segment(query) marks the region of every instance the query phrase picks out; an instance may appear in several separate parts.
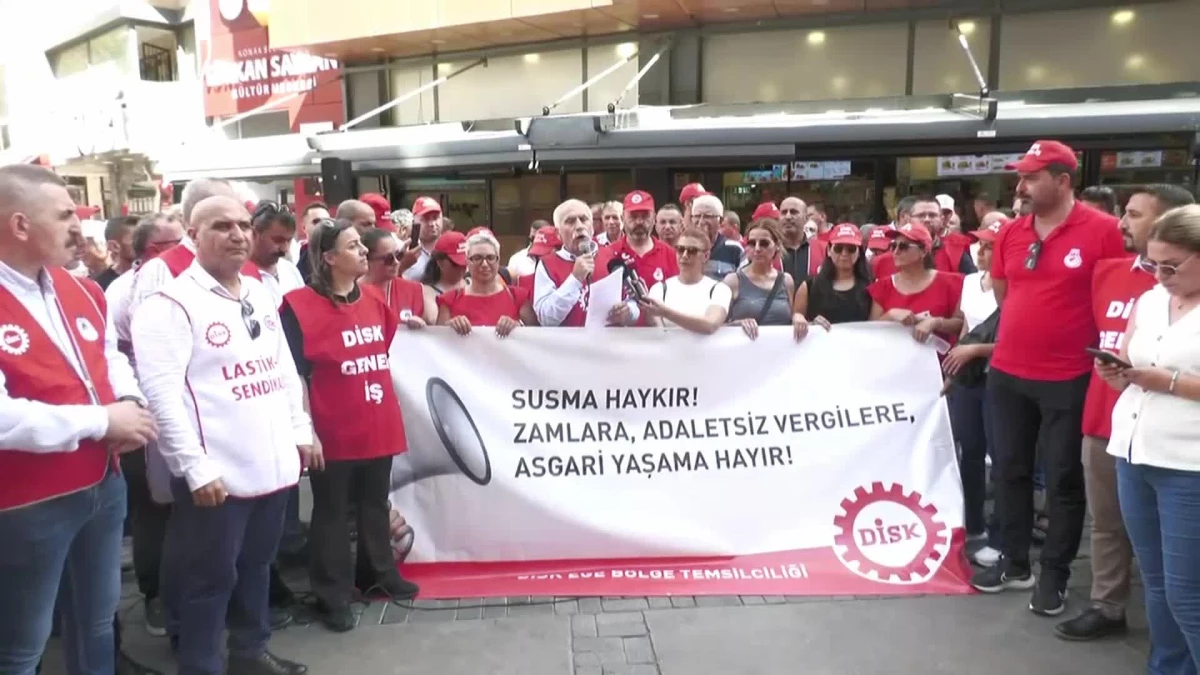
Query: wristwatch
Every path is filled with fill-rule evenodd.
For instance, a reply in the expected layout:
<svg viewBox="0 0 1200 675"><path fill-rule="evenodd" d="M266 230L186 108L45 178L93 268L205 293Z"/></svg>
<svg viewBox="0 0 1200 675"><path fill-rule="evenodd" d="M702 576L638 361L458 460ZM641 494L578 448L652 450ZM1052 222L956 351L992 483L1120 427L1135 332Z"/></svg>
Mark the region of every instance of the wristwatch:
<svg viewBox="0 0 1200 675"><path fill-rule="evenodd" d="M123 397L118 398L118 402L133 402L141 408L144 409L148 409L145 401L138 397L130 395L122 396Z"/></svg>

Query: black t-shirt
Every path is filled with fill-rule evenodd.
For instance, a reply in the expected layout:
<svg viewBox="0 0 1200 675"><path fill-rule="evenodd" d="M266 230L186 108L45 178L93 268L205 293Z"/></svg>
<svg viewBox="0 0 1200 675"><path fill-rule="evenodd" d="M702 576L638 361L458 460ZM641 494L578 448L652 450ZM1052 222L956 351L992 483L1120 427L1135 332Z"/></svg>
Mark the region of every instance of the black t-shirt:
<svg viewBox="0 0 1200 675"><path fill-rule="evenodd" d="M740 266L743 255L743 249L739 246L730 242L722 235L718 235L710 252L710 258L705 267L705 275L720 281L727 275L736 271Z"/></svg>
<svg viewBox="0 0 1200 675"><path fill-rule="evenodd" d="M93 276L92 278L103 290L107 290L110 284L117 279L120 275L114 268L109 267Z"/></svg>
<svg viewBox="0 0 1200 675"><path fill-rule="evenodd" d="M844 291L834 289L831 283L818 277L814 277L808 281L808 300L806 317L810 322L818 316L823 316L832 324L868 321L872 304L872 300L867 291L868 284L858 280L852 288Z"/></svg>
<svg viewBox="0 0 1200 675"><path fill-rule="evenodd" d="M782 267L784 272L791 275L797 287L809 279L810 242L807 240L795 249L784 247L781 259Z"/></svg>

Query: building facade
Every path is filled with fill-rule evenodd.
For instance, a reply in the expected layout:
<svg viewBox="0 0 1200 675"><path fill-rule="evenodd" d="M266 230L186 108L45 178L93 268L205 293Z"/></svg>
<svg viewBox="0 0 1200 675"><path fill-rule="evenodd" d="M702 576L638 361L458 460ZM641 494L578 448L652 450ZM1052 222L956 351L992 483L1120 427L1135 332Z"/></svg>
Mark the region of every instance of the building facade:
<svg viewBox="0 0 1200 675"><path fill-rule="evenodd" d="M259 195L301 202L317 197L333 201L365 191L383 191L398 208L422 193L435 195L458 224L488 224L503 236L519 237L567 194L591 201L615 198L637 185L670 202L683 184L698 180L745 217L758 202L793 193L824 204L836 221L876 222L888 218L898 196L917 190L943 192L983 204L1010 197L1016 177L1002 170L1004 159L1043 135L1067 137L1082 154L1082 183L1121 186L1153 181L1196 186L1200 123L1200 62L1191 56L1190 40L1200 20L1200 0L1130 1L1076 0L440 0L423 3L381 3L374 0L151 0L155 21L119 2L127 27L105 24L33 45L9 42L0 115L11 152L45 155L64 173L96 169L115 145L157 180L182 181L205 174L245 180ZM150 95L157 112L136 117L123 137L95 104L64 134L45 129L48 106L24 97L51 85L77 92L95 84L86 99L105 101L115 80L126 98L164 82L147 78L170 72L179 95Z"/></svg>

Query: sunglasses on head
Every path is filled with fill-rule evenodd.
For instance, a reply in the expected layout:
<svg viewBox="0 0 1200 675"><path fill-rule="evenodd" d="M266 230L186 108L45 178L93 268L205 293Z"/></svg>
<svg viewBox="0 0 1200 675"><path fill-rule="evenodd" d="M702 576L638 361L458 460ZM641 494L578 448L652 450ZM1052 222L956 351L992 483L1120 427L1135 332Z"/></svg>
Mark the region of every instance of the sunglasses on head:
<svg viewBox="0 0 1200 675"><path fill-rule="evenodd" d="M835 244L831 246L831 250L836 254L851 254L856 252L860 249L858 246L850 244Z"/></svg>
<svg viewBox="0 0 1200 675"><path fill-rule="evenodd" d="M281 213L284 211L280 204L270 201L262 201L255 207L252 218L257 219L264 216L272 217Z"/></svg>
<svg viewBox="0 0 1200 675"><path fill-rule="evenodd" d="M256 340L261 335L261 326L259 322L253 318L254 309L247 300L243 299L238 302L240 302L242 320L252 340Z"/></svg>

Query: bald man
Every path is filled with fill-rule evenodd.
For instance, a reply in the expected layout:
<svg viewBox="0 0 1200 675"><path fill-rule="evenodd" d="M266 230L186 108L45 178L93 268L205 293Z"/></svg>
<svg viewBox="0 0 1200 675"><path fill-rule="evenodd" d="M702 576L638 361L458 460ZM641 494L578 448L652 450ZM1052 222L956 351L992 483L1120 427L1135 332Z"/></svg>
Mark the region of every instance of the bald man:
<svg viewBox="0 0 1200 675"><path fill-rule="evenodd" d="M376 211L368 204L360 200L352 199L340 202L335 215L335 219L342 219L350 221L361 232L367 229L376 227Z"/></svg>
<svg viewBox="0 0 1200 675"><path fill-rule="evenodd" d="M114 619L120 597L120 560L127 487L112 457L134 450L155 437L157 431L129 365L106 328L104 295L93 282L77 280L62 268L72 259L82 237L75 207L63 181L48 169L27 165L0 167L0 543L0 673L33 674L51 633L56 597L63 588L61 610L67 673L112 673L118 667Z"/></svg>
<svg viewBox="0 0 1200 675"><path fill-rule="evenodd" d="M179 573L175 583L179 623L179 671L181 675L258 675L303 675L307 667L274 656L266 649L272 630L268 599L271 567L280 541L289 490L297 484L302 468L320 469L324 465L313 445L312 425L304 408L301 382L282 331L273 294L258 279L241 273L249 258L253 233L250 216L242 204L227 195L201 200L191 217L196 256L190 266L145 301L133 321L132 334L139 377L152 411L162 430L158 448L169 469L174 500L169 540L178 549ZM228 616L228 670L222 651Z"/></svg>

